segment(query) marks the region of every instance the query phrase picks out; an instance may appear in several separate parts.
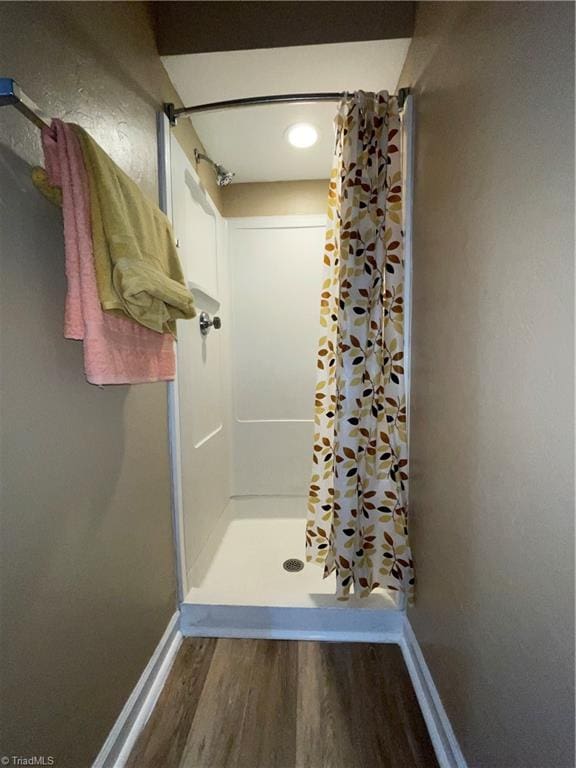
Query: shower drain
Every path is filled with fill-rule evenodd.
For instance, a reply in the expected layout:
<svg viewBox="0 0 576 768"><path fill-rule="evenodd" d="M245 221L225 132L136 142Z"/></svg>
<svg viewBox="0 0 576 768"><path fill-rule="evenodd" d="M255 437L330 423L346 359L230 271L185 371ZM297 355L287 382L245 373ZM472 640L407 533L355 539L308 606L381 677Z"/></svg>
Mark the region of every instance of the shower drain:
<svg viewBox="0 0 576 768"><path fill-rule="evenodd" d="M304 564L302 560L295 558L289 558L283 562L283 567L286 571L291 572L298 572L304 569Z"/></svg>

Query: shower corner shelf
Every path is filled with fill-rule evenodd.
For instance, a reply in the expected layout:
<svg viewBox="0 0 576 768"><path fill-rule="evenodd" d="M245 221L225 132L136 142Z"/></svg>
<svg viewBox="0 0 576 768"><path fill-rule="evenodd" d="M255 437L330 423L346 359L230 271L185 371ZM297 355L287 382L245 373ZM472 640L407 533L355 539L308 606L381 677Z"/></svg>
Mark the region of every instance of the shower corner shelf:
<svg viewBox="0 0 576 768"><path fill-rule="evenodd" d="M189 290L193 293L194 297L204 302L208 301L208 303L214 305L216 310L221 306L221 302L217 295L209 291L199 284L189 280L187 282Z"/></svg>

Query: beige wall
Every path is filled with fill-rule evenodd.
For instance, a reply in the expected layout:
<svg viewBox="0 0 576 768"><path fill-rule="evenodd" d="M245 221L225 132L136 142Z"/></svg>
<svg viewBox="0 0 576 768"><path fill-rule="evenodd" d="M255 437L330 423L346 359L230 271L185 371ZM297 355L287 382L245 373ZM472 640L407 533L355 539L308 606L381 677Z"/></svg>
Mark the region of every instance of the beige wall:
<svg viewBox="0 0 576 768"><path fill-rule="evenodd" d="M267 182L232 184L222 190L222 212L225 217L238 217L280 215L325 214L327 209L328 180L303 180L301 181Z"/></svg>
<svg viewBox="0 0 576 768"><path fill-rule="evenodd" d="M469 765L474 768L570 768L574 767L573 631L574 601L573 438L573 315L574 111L573 6L567 3L423 3L418 6L416 32L400 84L414 87L417 119L414 227L414 286L412 455L412 530L418 582L417 604L409 615Z"/></svg>
<svg viewBox="0 0 576 768"><path fill-rule="evenodd" d="M62 339L65 284L61 214L31 186L29 164L41 162L38 130L10 107L0 109L0 218L1 298L0 384L1 583L0 755L52 755L58 768L88 768L176 609L169 497L165 384L98 388L84 383L80 343ZM147 193L157 200L156 111L172 92L158 58L147 8L141 3L0 3L0 74L15 77L47 113L83 124Z"/></svg>

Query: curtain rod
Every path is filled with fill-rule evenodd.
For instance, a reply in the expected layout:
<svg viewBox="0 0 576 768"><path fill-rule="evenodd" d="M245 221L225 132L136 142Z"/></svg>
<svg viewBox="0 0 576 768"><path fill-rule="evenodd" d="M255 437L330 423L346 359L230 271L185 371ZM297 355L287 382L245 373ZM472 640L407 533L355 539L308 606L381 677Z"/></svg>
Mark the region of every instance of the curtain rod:
<svg viewBox="0 0 576 768"><path fill-rule="evenodd" d="M220 101L187 107L177 108L171 103L164 104L164 111L172 126L176 125L177 118L193 114L224 109L273 104L294 103L306 103L338 101L345 97L346 92L341 92L302 93L252 97ZM49 120L38 106L25 94L17 83L11 78L0 77L0 106L13 106L39 128L49 127ZM405 99L409 94L409 88L401 88L397 95L399 107L403 107Z"/></svg>
<svg viewBox="0 0 576 768"><path fill-rule="evenodd" d="M295 103L338 102L346 96L346 91L338 92L302 93L251 97L220 101L186 107L178 108L172 103L164 104L164 110L172 126L176 125L177 118L204 112L215 111L224 109L275 104ZM400 108L403 107L405 99L409 94L409 88L403 88L398 91L397 96Z"/></svg>

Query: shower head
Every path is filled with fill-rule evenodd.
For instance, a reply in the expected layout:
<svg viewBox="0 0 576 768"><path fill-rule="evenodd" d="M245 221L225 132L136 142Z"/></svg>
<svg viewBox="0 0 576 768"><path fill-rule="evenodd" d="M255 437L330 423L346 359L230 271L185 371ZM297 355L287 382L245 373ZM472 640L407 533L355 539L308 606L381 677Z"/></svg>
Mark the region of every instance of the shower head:
<svg viewBox="0 0 576 768"><path fill-rule="evenodd" d="M216 165L215 167L217 175L217 182L218 186L222 187L227 186L232 183L235 173L228 171L221 165Z"/></svg>
<svg viewBox="0 0 576 768"><path fill-rule="evenodd" d="M211 158L195 149L194 154L195 160L197 164L202 160L208 162L215 169L217 180L217 185L221 187L227 186L232 183L235 174L229 171L221 165L214 162Z"/></svg>

